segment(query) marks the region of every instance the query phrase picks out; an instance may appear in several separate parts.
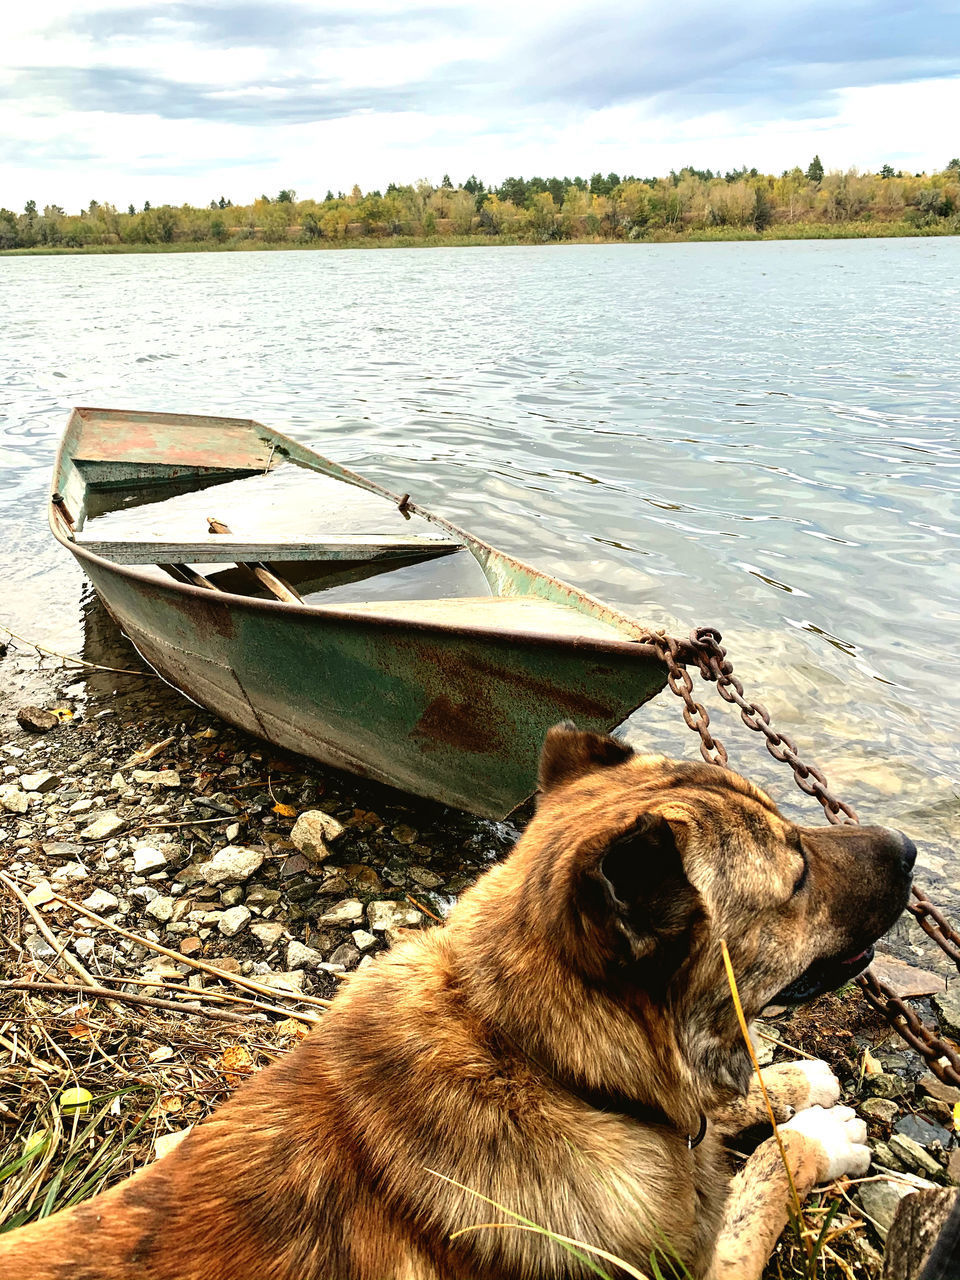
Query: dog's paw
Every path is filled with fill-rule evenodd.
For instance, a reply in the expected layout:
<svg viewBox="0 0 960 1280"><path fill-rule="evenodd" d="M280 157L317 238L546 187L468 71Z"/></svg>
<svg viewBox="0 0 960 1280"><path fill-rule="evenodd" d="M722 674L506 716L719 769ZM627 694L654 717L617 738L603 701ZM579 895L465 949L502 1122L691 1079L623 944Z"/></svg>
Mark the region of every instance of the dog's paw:
<svg viewBox="0 0 960 1280"><path fill-rule="evenodd" d="M782 1132L802 1135L812 1146L816 1156L818 1181L827 1182L844 1175L863 1176L869 1169L871 1154L866 1144L867 1131L865 1122L858 1118L852 1108L834 1105L828 1109L815 1105L799 1112L788 1124L782 1126Z"/></svg>
<svg viewBox="0 0 960 1280"><path fill-rule="evenodd" d="M798 1104L797 1109L812 1107L830 1108L834 1106L840 1098L841 1088L839 1081L828 1064L824 1060L798 1060L791 1065L805 1078L809 1089L809 1097Z"/></svg>

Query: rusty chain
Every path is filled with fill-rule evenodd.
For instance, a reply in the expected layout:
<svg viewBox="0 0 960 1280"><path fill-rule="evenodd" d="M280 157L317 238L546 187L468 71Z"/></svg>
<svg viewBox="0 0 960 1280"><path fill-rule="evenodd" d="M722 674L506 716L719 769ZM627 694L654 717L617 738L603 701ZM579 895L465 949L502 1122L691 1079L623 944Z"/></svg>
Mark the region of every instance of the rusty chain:
<svg viewBox="0 0 960 1280"><path fill-rule="evenodd" d="M695 665L703 679L715 683L721 698L738 708L744 725L763 735L768 752L777 760L790 766L797 786L820 803L829 822L836 824L856 824L859 820L855 810L830 792L826 777L818 768L803 761L791 739L773 728L768 711L761 703L749 702L722 645L720 632L714 627L696 627L685 642L658 632L645 638L659 651L668 673L667 682L672 692L683 701L683 720L700 738L700 752L705 761L724 768L729 767L726 747L710 732L710 717L705 707L695 699L688 665ZM868 1002L884 1015L901 1037L922 1056L934 1074L945 1083L960 1086L960 1053L954 1044L938 1036L896 992L869 969L856 980ZM960 935L920 889L912 888L914 901L907 905L922 929L960 969Z"/></svg>

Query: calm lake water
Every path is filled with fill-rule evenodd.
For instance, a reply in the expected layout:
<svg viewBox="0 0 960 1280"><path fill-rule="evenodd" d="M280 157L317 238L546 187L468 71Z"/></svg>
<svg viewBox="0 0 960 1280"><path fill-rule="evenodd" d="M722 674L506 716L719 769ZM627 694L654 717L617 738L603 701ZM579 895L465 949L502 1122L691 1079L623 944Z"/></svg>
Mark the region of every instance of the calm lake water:
<svg viewBox="0 0 960 1280"><path fill-rule="evenodd" d="M84 643L81 574L46 531L44 497L56 445L71 405L252 415L412 497L499 545L655 624L682 630L706 621L719 625L742 680L867 820L899 825L922 841L927 884L960 880L952 848L960 829L960 593L957 586L960 525L960 239L0 259L0 621L39 641L75 651ZM708 705L736 763L792 805L790 778L708 690ZM630 725L634 741L672 754L697 750L667 694Z"/></svg>

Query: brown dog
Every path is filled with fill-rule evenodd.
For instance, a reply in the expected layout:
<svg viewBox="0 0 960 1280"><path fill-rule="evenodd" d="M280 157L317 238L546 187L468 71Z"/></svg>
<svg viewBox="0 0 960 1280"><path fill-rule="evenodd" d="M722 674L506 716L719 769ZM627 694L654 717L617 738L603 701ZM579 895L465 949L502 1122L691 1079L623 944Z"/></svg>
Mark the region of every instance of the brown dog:
<svg viewBox="0 0 960 1280"><path fill-rule="evenodd" d="M727 941L748 1019L773 1000L803 999L846 981L868 962L872 942L893 924L906 903L914 851L906 838L882 828L797 828L780 816L770 798L742 778L712 766L639 757L615 740L560 726L549 733L542 757L539 811L511 856L464 894L446 926L412 936L348 983L320 1025L296 1051L258 1076L163 1159L84 1205L0 1238L0 1280L570 1280L589 1274L583 1259L472 1193L557 1234L609 1251L649 1274L651 1254L680 1260L693 1276L757 1278L786 1218L786 1179L770 1140L746 1163L729 1197L722 1137L728 1127L755 1119L750 1062L736 1022L718 941ZM822 1177L865 1168L862 1127L847 1110L813 1108L784 1129L784 1141L801 1191ZM834 1102L840 1091L824 1065L771 1069L779 1109Z"/></svg>

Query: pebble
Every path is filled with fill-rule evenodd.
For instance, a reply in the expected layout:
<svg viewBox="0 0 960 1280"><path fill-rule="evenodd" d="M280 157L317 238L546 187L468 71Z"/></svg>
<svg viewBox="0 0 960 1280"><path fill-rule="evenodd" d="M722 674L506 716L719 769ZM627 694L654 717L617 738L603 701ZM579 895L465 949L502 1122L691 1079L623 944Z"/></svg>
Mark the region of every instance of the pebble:
<svg viewBox="0 0 960 1280"><path fill-rule="evenodd" d="M250 925L250 931L267 951L278 943L285 931L283 924L278 922L258 922Z"/></svg>
<svg viewBox="0 0 960 1280"><path fill-rule="evenodd" d="M860 1113L869 1118L888 1124L892 1124L900 1114L900 1107L891 1100L883 1098L866 1098L859 1106Z"/></svg>
<svg viewBox="0 0 960 1280"><path fill-rule="evenodd" d="M223 912L220 916L218 927L221 933L227 937L233 937L242 931L252 918L252 914L246 906L238 905Z"/></svg>
<svg viewBox="0 0 960 1280"><path fill-rule="evenodd" d="M941 1028L954 1038L960 1038L960 986L960 982L955 981L945 993L934 996L932 1002L937 1013Z"/></svg>
<svg viewBox="0 0 960 1280"><path fill-rule="evenodd" d="M133 868L135 874L143 876L166 868L167 864L166 857L160 850L148 845L141 845L133 851Z"/></svg>
<svg viewBox="0 0 960 1280"><path fill-rule="evenodd" d="M894 1154L905 1166L928 1176L942 1176L942 1170L940 1165L920 1144L910 1137L901 1133L891 1135L888 1146Z"/></svg>
<svg viewBox="0 0 960 1280"><path fill-rule="evenodd" d="M86 869L80 862L67 862L51 873L50 878L51 883L60 883L85 879L89 875Z"/></svg>
<svg viewBox="0 0 960 1280"><path fill-rule="evenodd" d="M898 1076L882 1072L865 1076L863 1082L864 1092L875 1097L890 1099L902 1096L907 1090L907 1083Z"/></svg>
<svg viewBox="0 0 960 1280"><path fill-rule="evenodd" d="M178 1131L159 1135L154 1139L154 1153L157 1160L161 1159L175 1149L191 1131L192 1125Z"/></svg>
<svg viewBox="0 0 960 1280"><path fill-rule="evenodd" d="M388 900L371 902L367 909L367 916L370 929L375 932L418 926L423 920L422 913L407 903Z"/></svg>
<svg viewBox="0 0 960 1280"><path fill-rule="evenodd" d="M329 957L329 963L333 966L341 966L346 969L353 967L360 960L360 952L352 943L346 942L336 948Z"/></svg>
<svg viewBox="0 0 960 1280"><path fill-rule="evenodd" d="M74 802L67 810L68 814L76 815L88 812L94 807L94 799L82 798Z"/></svg>
<svg viewBox="0 0 960 1280"><path fill-rule="evenodd" d="M114 812L107 812L89 824L80 834L80 838L85 841L98 840L104 840L116 835L126 829L127 821Z"/></svg>
<svg viewBox="0 0 960 1280"><path fill-rule="evenodd" d="M876 1226L881 1238L885 1240L901 1201L905 1196L914 1193L914 1188L889 1179L861 1182L858 1191L858 1199L864 1211Z"/></svg>
<svg viewBox="0 0 960 1280"><path fill-rule="evenodd" d="M80 937L75 940L73 944L74 950L81 959L88 960L92 957L95 951L95 940L89 937Z"/></svg>
<svg viewBox="0 0 960 1280"><path fill-rule="evenodd" d="M8 784L0 788L0 807L11 813L25 814L29 806L29 798L16 784Z"/></svg>
<svg viewBox="0 0 960 1280"><path fill-rule="evenodd" d="M246 901L249 906L265 907L274 905L279 902L281 896L278 890L270 889L260 885L253 885L247 892Z"/></svg>
<svg viewBox="0 0 960 1280"><path fill-rule="evenodd" d="M318 810L309 810L299 816L290 834L290 840L301 853L313 863L323 863L330 855L329 845L342 835L344 828L334 817Z"/></svg>
<svg viewBox="0 0 960 1280"><path fill-rule="evenodd" d="M83 905L96 914L102 914L116 910L119 905L119 900L116 895L100 888L96 888L88 897L83 900Z"/></svg>
<svg viewBox="0 0 960 1280"><path fill-rule="evenodd" d="M375 935L364 930L356 930L351 933L352 940L359 951L363 952L368 950L375 945L377 940Z"/></svg>
<svg viewBox="0 0 960 1280"><path fill-rule="evenodd" d="M204 881L211 886L244 882L259 869L264 860L265 852L238 846L228 845L217 853L200 868Z"/></svg>
<svg viewBox="0 0 960 1280"><path fill-rule="evenodd" d="M27 901L34 906L40 906L50 901L54 898L55 894L48 881L44 879L38 882L37 886L27 894Z"/></svg>
<svg viewBox="0 0 960 1280"><path fill-rule="evenodd" d="M274 972L263 976L262 981L264 985L276 989L300 993L304 991L305 975L303 969L286 972Z"/></svg>
<svg viewBox="0 0 960 1280"><path fill-rule="evenodd" d="M59 785L60 779L57 775L49 771L41 771L33 773L23 774L20 778L20 784L26 792L45 793Z"/></svg>
<svg viewBox="0 0 960 1280"><path fill-rule="evenodd" d="M189 957L194 955L202 950L202 943L199 937L193 936L183 938L180 944L179 949L182 954Z"/></svg>
<svg viewBox="0 0 960 1280"><path fill-rule="evenodd" d="M228 908L238 905L243 899L244 890L242 885L236 884L228 886L221 891L220 900L223 906Z"/></svg>
<svg viewBox="0 0 960 1280"><path fill-rule="evenodd" d="M950 1142L950 1133L942 1126L933 1124L922 1118L908 1113L895 1124L895 1133L904 1135L926 1148L938 1144L941 1148L946 1149Z"/></svg>
<svg viewBox="0 0 960 1280"><path fill-rule="evenodd" d="M922 1093L943 1103L952 1108L956 1103L960 1102L960 1088L946 1084L931 1073L927 1073L920 1078L918 1086Z"/></svg>
<svg viewBox="0 0 960 1280"><path fill-rule="evenodd" d="M336 903L328 910L317 917L318 923L325 924L345 924L359 922L363 919L363 905L358 899L345 899Z"/></svg>
<svg viewBox="0 0 960 1280"><path fill-rule="evenodd" d="M21 727L30 731L38 733L46 733L57 727L60 722L57 716L50 712L28 704L17 711L16 718Z"/></svg>
<svg viewBox="0 0 960 1280"><path fill-rule="evenodd" d="M414 865L409 868L410 877L419 885L424 888L431 889L437 888L443 884L443 878L436 873L422 867Z"/></svg>
<svg viewBox="0 0 960 1280"><path fill-rule="evenodd" d="M162 923L166 923L170 921L173 915L176 900L168 896L157 896L149 902L145 909L145 914Z"/></svg>
<svg viewBox="0 0 960 1280"><path fill-rule="evenodd" d="M293 970L305 967L314 968L323 963L325 958L322 953L296 940L292 940L288 945L286 953L286 962L288 970Z"/></svg>

